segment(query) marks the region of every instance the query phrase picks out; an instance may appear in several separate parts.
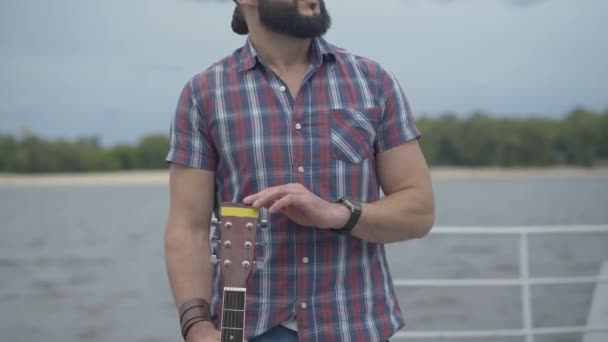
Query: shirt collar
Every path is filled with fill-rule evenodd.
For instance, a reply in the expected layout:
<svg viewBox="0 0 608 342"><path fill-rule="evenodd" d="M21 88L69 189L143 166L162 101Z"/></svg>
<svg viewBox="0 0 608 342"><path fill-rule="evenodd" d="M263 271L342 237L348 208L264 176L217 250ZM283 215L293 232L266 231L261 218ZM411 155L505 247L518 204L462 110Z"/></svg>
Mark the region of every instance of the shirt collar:
<svg viewBox="0 0 608 342"><path fill-rule="evenodd" d="M335 53L334 49L326 40L321 37L317 37L313 39L313 66L318 67L325 61L335 61ZM245 44L240 52L240 58L238 66L238 70L241 72L247 71L253 69L260 60L256 50L253 46L250 38L248 37Z"/></svg>

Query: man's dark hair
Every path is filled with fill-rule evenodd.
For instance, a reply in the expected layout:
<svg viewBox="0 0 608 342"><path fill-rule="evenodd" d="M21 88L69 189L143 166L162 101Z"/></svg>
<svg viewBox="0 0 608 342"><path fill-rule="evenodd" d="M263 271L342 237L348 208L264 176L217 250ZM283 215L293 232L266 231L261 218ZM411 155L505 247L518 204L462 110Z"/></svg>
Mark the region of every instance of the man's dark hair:
<svg viewBox="0 0 608 342"><path fill-rule="evenodd" d="M249 32L248 27L242 12L241 7L237 4L233 13L231 25L232 30L237 34L242 35L247 35Z"/></svg>

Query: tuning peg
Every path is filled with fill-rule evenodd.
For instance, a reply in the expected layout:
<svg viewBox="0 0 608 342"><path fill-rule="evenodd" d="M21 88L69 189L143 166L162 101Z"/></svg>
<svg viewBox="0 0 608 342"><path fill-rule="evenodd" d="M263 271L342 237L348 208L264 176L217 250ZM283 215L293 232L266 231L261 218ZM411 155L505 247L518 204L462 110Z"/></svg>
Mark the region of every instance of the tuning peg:
<svg viewBox="0 0 608 342"><path fill-rule="evenodd" d="M259 228L263 229L267 229L268 227L268 221L266 220L261 220L259 224L258 223Z"/></svg>
<svg viewBox="0 0 608 342"><path fill-rule="evenodd" d="M218 259L217 255L214 254L210 256L210 263L214 265L218 264L220 260Z"/></svg>
<svg viewBox="0 0 608 342"><path fill-rule="evenodd" d="M264 266L264 262L263 258L259 258L254 262L255 264L257 269L262 269Z"/></svg>
<svg viewBox="0 0 608 342"><path fill-rule="evenodd" d="M221 242L217 237L213 236L210 241L210 246L212 257L217 253L219 244Z"/></svg>
<svg viewBox="0 0 608 342"><path fill-rule="evenodd" d="M211 226L215 228L220 227L218 226L222 223L216 218L213 218L211 221Z"/></svg>

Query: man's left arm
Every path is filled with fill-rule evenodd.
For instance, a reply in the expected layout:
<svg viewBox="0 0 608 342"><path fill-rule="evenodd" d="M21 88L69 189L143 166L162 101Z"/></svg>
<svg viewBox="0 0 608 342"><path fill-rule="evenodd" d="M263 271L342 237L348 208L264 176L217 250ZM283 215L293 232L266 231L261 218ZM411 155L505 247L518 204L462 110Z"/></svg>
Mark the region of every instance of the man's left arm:
<svg viewBox="0 0 608 342"><path fill-rule="evenodd" d="M381 69L379 87L379 93L382 112L377 129L377 136L375 141L377 172L385 197L373 203L363 204L362 216L351 233L367 241L384 243L401 241L425 236L433 226L435 210L429 170L418 141L422 134L418 130L405 93L395 75L387 70Z"/></svg>
<svg viewBox="0 0 608 342"><path fill-rule="evenodd" d="M424 237L434 225L435 215L434 197L428 167L417 140L415 139L385 151L377 156L377 174L385 196L377 201L362 204L362 215L351 233L364 240L376 243L388 243ZM350 214L347 208L342 209L342 216L347 219Z"/></svg>
<svg viewBox="0 0 608 342"><path fill-rule="evenodd" d="M423 237L429 232L434 223L434 199L428 167L419 144L419 139L422 135L416 126L414 117L407 98L399 82L393 73L381 68L378 92L381 108L381 116L377 126L375 143L377 176L385 197L375 202L363 204L362 216L351 233L367 241L383 243L394 242Z"/></svg>

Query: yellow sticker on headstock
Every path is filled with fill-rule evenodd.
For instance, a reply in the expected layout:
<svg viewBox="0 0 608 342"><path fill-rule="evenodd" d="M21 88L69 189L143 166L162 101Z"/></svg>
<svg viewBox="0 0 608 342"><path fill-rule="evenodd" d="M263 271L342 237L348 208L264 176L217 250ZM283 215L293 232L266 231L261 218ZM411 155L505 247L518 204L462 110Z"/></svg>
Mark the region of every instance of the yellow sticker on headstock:
<svg viewBox="0 0 608 342"><path fill-rule="evenodd" d="M224 217L228 216L233 217L239 217L258 218L259 216L259 209L255 208L228 207L222 207L221 210L221 216Z"/></svg>

